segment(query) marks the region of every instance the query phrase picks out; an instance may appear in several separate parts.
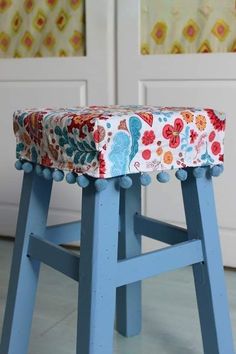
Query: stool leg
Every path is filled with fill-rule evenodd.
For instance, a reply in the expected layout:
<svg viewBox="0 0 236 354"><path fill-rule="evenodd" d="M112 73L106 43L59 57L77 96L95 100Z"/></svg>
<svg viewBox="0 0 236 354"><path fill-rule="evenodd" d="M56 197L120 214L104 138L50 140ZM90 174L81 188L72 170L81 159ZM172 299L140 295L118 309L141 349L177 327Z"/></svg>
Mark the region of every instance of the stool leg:
<svg viewBox="0 0 236 354"><path fill-rule="evenodd" d="M40 265L38 261L30 259L27 255L29 236L32 233L43 237L45 232L52 182L39 177L34 172L24 175L19 211L16 235L9 286L5 314L0 351L1 354L26 354L28 350L28 346L37 285Z"/></svg>
<svg viewBox="0 0 236 354"><path fill-rule="evenodd" d="M120 231L118 248L119 246L119 259L128 258L140 255L141 253L141 236L134 233L134 216L136 213L141 214L141 187L139 174L132 176L133 184L130 189L121 189L120 216ZM116 312L116 328L118 332L124 336L128 337L136 335L141 332L141 282L137 282L132 284L121 287L117 289Z"/></svg>
<svg viewBox="0 0 236 354"><path fill-rule="evenodd" d="M193 266L196 290L200 319L204 350L205 354L234 354L230 319L229 316L229 310L227 300L226 288L224 276L218 231L213 190L211 177L208 176L205 168L205 177L196 179L191 175L187 181L182 183L182 187L188 233L190 239L201 238L205 257L204 262ZM188 173L191 174L191 168Z"/></svg>
<svg viewBox="0 0 236 354"><path fill-rule="evenodd" d="M79 282L78 321L77 354L112 354L114 324L116 291L115 278L117 262L119 221L119 197L120 193L116 183L116 179L108 179L108 185L106 189L100 192L96 192L92 182L89 187L83 189L82 202L81 243L80 259Z"/></svg>

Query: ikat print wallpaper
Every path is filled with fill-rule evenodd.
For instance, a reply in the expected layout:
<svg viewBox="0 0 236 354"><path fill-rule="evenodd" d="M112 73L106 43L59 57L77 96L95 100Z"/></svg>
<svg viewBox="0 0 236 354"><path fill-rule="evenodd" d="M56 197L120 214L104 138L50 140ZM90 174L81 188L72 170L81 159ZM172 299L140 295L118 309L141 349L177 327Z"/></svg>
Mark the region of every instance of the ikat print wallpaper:
<svg viewBox="0 0 236 354"><path fill-rule="evenodd" d="M0 58L44 57L81 56L85 55L85 15L84 4L85 0L0 0Z"/></svg>
<svg viewBox="0 0 236 354"><path fill-rule="evenodd" d="M143 55L154 54L173 54L196 53L227 52L236 52L236 4L235 0L141 0L141 52Z"/></svg>

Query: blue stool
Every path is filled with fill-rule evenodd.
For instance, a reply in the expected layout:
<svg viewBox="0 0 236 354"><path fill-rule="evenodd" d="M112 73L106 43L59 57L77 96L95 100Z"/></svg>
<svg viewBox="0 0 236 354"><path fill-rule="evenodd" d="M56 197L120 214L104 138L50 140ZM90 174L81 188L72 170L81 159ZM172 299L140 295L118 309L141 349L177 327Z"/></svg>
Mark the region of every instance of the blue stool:
<svg viewBox="0 0 236 354"><path fill-rule="evenodd" d="M204 354L234 354L233 344L218 232L212 183L212 176L218 176L223 170L223 146L225 119L220 113L207 109L130 106L104 106L54 110L33 110L17 111L14 116L14 129L17 140L17 156L16 169L24 171L24 175L13 258L1 345L0 354L27 354L40 265L43 262L79 282L77 354L112 354L114 318L116 308L116 328L122 335L130 337L141 332L141 280L165 272L192 265L194 275L204 349ZM157 180L165 183L170 179L167 170L177 168L176 176L181 182L187 226L187 230L143 216L141 212L141 185L146 186L152 182L147 172L158 171ZM82 188L82 218L80 222L50 227L46 227L52 184L63 180L65 171L69 171L66 175L66 181L71 184L76 183ZM141 254L141 235L164 242L170 246L158 251ZM79 238L79 232L81 236L80 257L58 245Z"/></svg>

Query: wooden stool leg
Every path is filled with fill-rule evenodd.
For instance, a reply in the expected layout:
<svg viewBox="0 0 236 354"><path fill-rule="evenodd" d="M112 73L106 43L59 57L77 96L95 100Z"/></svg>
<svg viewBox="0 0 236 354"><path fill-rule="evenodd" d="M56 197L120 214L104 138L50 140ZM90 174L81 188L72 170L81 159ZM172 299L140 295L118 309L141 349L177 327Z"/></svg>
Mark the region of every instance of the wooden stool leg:
<svg viewBox="0 0 236 354"><path fill-rule="evenodd" d="M141 253L141 236L134 233L134 216L136 213L141 214L141 187L139 174L132 176L133 184L130 189L121 189L120 216L120 223L119 246L119 259L128 258L140 255ZM137 282L132 284L121 287L117 289L116 312L116 328L118 332L124 336L128 337L136 335L140 333L141 329L141 282Z"/></svg>
<svg viewBox="0 0 236 354"><path fill-rule="evenodd" d="M3 328L0 354L26 354L28 351L28 346L37 285L40 265L38 261L31 260L27 255L29 236L32 233L43 237L45 232L52 182L39 177L34 172L24 175L18 219L16 235L11 271Z"/></svg>
<svg viewBox="0 0 236 354"><path fill-rule="evenodd" d="M206 175L202 178L196 179L191 175L187 181L182 183L182 188L189 239L202 239L203 251L205 258L204 262L193 266L197 298L201 325L204 350L204 354L233 354L234 352L229 312L221 253L213 192L212 179ZM189 175L191 174L191 170L189 170Z"/></svg>
<svg viewBox="0 0 236 354"><path fill-rule="evenodd" d="M83 190L82 203L81 244L80 260L79 283L78 322L77 350L77 354L112 354L114 324L116 291L115 278L117 266L118 241L119 221L119 197L120 193L116 185L116 179L109 179L107 188L99 193L95 191L93 183L88 187Z"/></svg>

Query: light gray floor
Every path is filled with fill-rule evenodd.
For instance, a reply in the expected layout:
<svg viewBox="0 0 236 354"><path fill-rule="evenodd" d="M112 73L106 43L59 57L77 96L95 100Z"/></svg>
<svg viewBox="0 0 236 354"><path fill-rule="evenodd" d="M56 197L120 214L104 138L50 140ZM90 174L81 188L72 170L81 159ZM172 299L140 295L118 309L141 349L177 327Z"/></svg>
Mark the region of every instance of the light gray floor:
<svg viewBox="0 0 236 354"><path fill-rule="evenodd" d="M200 332L191 268L187 268L176 272L163 275L157 278L150 279L143 282L143 331L141 335L133 338L127 339L115 333L114 338L114 354L203 354ZM77 283L43 265L41 273L36 309L34 317L29 354L75 354L75 348L77 291ZM0 330L1 328L7 289L13 242L0 240ZM236 272L227 271L226 275L235 342L236 346ZM22 313L22 321L24 321L24 313Z"/></svg>

